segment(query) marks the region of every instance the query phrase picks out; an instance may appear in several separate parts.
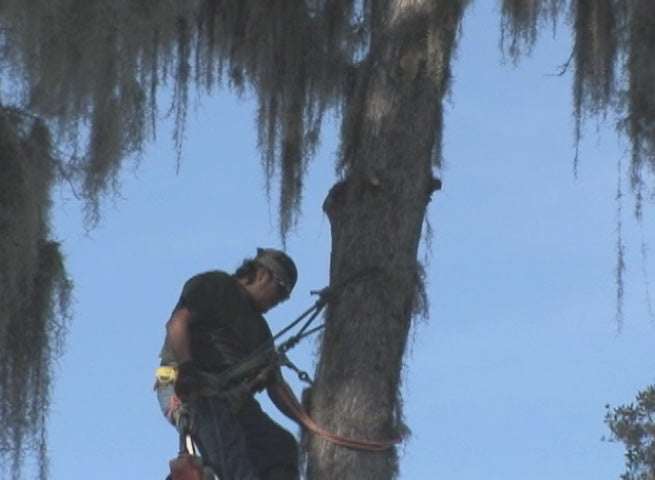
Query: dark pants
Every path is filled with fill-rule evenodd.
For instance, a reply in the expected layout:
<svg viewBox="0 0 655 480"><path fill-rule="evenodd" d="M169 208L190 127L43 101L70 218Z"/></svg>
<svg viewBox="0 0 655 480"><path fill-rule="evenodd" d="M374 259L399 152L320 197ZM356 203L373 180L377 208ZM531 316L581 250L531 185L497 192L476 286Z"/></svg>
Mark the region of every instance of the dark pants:
<svg viewBox="0 0 655 480"><path fill-rule="evenodd" d="M256 400L249 398L235 417L222 401L214 398L203 398L196 401L192 407L194 427L192 433L197 440L203 456L219 474L221 480L243 480L252 478L254 474L263 480L272 475L272 471L287 472L284 476L289 480L298 479L298 447L295 438L264 413Z"/></svg>
<svg viewBox="0 0 655 480"><path fill-rule="evenodd" d="M264 413L259 404L254 398L247 399L238 414L234 415L223 401L213 397L204 397L195 401L191 407L191 433L201 452L204 461L212 467L221 480L265 480L269 479L294 480L299 479L298 454L298 446L294 437ZM160 404L166 403L159 391Z"/></svg>

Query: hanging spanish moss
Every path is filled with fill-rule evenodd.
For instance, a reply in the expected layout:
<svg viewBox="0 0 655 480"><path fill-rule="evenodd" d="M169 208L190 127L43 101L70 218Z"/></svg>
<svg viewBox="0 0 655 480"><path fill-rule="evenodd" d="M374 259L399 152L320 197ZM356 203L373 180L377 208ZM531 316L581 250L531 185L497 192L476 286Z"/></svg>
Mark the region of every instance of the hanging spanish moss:
<svg viewBox="0 0 655 480"><path fill-rule="evenodd" d="M529 54L544 21L556 22L559 15L568 13L568 21L572 28L573 46L570 59L565 64L565 69L573 65L573 105L575 153L574 168L577 172L579 158L578 149L585 120L614 118L619 132L626 136L631 146L631 160L626 171L622 170L619 161L619 183L626 177L635 199L635 218L641 221L644 198L651 194L644 191L652 183L655 167L655 3L648 0L617 1L613 0L582 0L571 2L559 0L502 0L503 48L515 62L523 54ZM623 277L625 247L620 237L621 227L620 220L617 229L617 318L621 318L624 286ZM617 194L617 217L621 216L623 196Z"/></svg>
<svg viewBox="0 0 655 480"><path fill-rule="evenodd" d="M577 146L580 142L583 122L586 114L596 116L605 114L611 106L611 101L615 92L615 68L617 47L616 16L611 0L581 0L573 4L572 20L573 24L574 40L572 56L575 62L575 67L573 83L573 103L574 109L576 153L574 161L577 168L578 156Z"/></svg>
<svg viewBox="0 0 655 480"><path fill-rule="evenodd" d="M267 180L280 175L280 226L283 236L293 225L298 211L306 162L317 146L323 113L341 101L344 75L361 39L356 33L355 2L306 2L298 0L279 2L200 0L184 2L152 0L146 1L81 2L73 0L6 0L0 8L0 48L4 65L11 68L13 86L20 85L19 99L34 113L43 116L53 128L63 151L76 160L87 205L87 219L91 227L98 219L98 201L104 193L113 192L122 160L139 154L144 144L153 135L158 112L156 99L160 86L170 84L172 95L171 110L175 120L174 143L181 150L191 87L207 92L226 83L239 92L253 90L259 101L258 123L259 141Z"/></svg>
<svg viewBox="0 0 655 480"><path fill-rule="evenodd" d="M644 197L645 182L643 175L645 171L652 174L655 169L655 4L646 0L630 2L622 16L624 20L622 27L626 29L625 47L625 70L628 76L622 92L627 101L627 105L622 105L624 120L623 124L632 145L631 184L637 196L637 215L641 217L641 202Z"/></svg>
<svg viewBox="0 0 655 480"><path fill-rule="evenodd" d="M45 429L51 391L53 360L61 353L67 324L70 283L66 275L58 244L49 239L49 198L54 176L54 160L50 157L48 132L41 122L19 112L0 108L0 164L3 174L0 179L0 283L2 290L0 297L0 425L0 465L10 469L14 479L18 479L26 453L35 454L40 478L47 478L47 451L45 437Z"/></svg>
<svg viewBox="0 0 655 480"><path fill-rule="evenodd" d="M553 28L559 15L566 6L567 0L502 0L501 7L501 37L500 41L501 49L508 54L511 60L516 63L522 55L529 54L534 46L543 27L550 24Z"/></svg>

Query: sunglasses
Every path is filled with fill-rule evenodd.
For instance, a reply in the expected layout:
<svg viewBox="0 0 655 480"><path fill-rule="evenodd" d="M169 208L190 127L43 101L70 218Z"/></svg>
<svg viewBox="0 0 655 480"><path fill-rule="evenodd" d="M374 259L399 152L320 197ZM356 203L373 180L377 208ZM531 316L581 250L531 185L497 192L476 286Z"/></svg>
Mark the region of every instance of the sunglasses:
<svg viewBox="0 0 655 480"><path fill-rule="evenodd" d="M272 270L268 269L267 269L271 275L274 281L276 282L279 294L282 300L283 301L289 298L289 293L284 283Z"/></svg>

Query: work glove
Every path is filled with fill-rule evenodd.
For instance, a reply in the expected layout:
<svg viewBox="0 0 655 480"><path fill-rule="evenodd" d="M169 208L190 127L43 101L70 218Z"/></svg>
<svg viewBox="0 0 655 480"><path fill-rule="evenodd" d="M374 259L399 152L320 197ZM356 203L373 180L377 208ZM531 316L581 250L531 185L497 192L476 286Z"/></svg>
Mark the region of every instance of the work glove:
<svg viewBox="0 0 655 480"><path fill-rule="evenodd" d="M177 370L177 379L174 385L175 394L182 400L185 401L189 400L193 393L197 393L203 386L202 374L197 364L192 361L186 361L179 365Z"/></svg>

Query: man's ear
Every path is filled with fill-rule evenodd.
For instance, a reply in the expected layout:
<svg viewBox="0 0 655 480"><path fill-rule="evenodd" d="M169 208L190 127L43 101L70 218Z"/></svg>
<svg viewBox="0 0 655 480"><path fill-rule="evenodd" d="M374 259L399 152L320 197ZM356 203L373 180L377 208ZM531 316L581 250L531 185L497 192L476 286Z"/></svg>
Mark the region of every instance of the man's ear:
<svg viewBox="0 0 655 480"><path fill-rule="evenodd" d="M255 277L255 281L258 283L263 283L270 275L268 271L264 268L258 268Z"/></svg>

